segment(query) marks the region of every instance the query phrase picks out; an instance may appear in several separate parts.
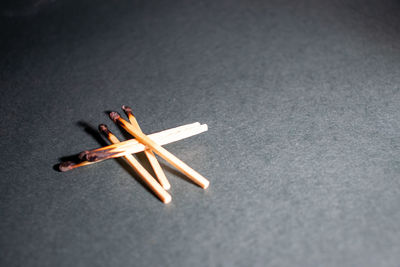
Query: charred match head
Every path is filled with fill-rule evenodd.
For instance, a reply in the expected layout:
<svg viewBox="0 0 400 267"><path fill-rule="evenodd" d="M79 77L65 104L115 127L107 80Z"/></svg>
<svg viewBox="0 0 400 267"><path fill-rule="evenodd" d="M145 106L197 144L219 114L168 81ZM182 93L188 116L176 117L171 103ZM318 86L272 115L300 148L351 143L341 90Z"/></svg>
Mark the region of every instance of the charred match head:
<svg viewBox="0 0 400 267"><path fill-rule="evenodd" d="M59 164L59 170L62 172L68 171L72 169L73 168L72 166L76 164L70 161L66 161L68 162L63 162Z"/></svg>
<svg viewBox="0 0 400 267"><path fill-rule="evenodd" d="M87 154L85 159L90 162L100 161L103 160L111 158L113 158L113 156L122 153L118 151L117 152L113 152L112 149L108 149L106 150L94 151L90 153Z"/></svg>
<svg viewBox="0 0 400 267"><path fill-rule="evenodd" d="M109 115L111 119L115 122L117 122L117 121L120 117L120 115L116 112L111 112Z"/></svg>
<svg viewBox="0 0 400 267"><path fill-rule="evenodd" d="M122 108L123 111L127 114L133 114L131 107L123 105Z"/></svg>
<svg viewBox="0 0 400 267"><path fill-rule="evenodd" d="M87 155L88 155L89 151L86 150L86 151L81 152L78 156L79 159L82 160L86 159Z"/></svg>
<svg viewBox="0 0 400 267"><path fill-rule="evenodd" d="M95 161L97 160L97 156L92 153L89 151L84 151L80 153L78 157L79 157L80 160Z"/></svg>
<svg viewBox="0 0 400 267"><path fill-rule="evenodd" d="M105 124L100 124L98 128L100 132L102 132L104 135L109 136L111 133L108 128Z"/></svg>
<svg viewBox="0 0 400 267"><path fill-rule="evenodd" d="M92 162L100 160L98 156L96 154L92 155L94 154L87 154L86 156L86 160L90 162Z"/></svg>

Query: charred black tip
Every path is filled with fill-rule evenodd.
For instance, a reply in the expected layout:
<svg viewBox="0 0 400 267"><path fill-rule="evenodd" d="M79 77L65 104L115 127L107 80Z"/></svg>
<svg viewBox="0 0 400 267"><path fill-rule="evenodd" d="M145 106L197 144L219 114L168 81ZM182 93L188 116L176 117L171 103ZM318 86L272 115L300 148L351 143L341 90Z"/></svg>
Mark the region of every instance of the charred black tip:
<svg viewBox="0 0 400 267"><path fill-rule="evenodd" d="M132 111L131 107L123 105L122 108L123 111L128 114L131 113L132 113Z"/></svg>
<svg viewBox="0 0 400 267"><path fill-rule="evenodd" d="M64 172L72 169L72 166L76 164L70 161L66 161L68 162L63 162L59 164L59 170L62 172Z"/></svg>
<svg viewBox="0 0 400 267"><path fill-rule="evenodd" d="M81 152L78 156L79 159L81 160L85 160L89 152L90 151L85 151Z"/></svg>
<svg viewBox="0 0 400 267"><path fill-rule="evenodd" d="M99 131L102 132L107 132L108 130L108 129L107 125L103 124L100 124L98 127Z"/></svg>
<svg viewBox="0 0 400 267"><path fill-rule="evenodd" d="M109 115L111 119L115 122L117 122L117 121L120 117L120 115L116 112L111 112Z"/></svg>
<svg viewBox="0 0 400 267"><path fill-rule="evenodd" d="M97 161L98 160L98 156L96 155L87 154L86 157L87 161L92 162Z"/></svg>
<svg viewBox="0 0 400 267"><path fill-rule="evenodd" d="M111 133L107 126L104 124L100 124L98 128L100 132L104 134L104 135L108 137Z"/></svg>

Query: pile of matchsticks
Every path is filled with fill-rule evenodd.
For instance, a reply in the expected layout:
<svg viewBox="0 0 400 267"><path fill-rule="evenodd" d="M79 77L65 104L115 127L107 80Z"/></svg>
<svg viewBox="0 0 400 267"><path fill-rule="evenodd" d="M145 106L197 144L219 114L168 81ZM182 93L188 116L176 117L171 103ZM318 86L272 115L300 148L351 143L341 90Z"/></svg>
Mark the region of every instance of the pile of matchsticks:
<svg viewBox="0 0 400 267"><path fill-rule="evenodd" d="M128 115L129 122L124 119L116 112L109 113L111 119L135 138L126 141L120 142L116 136L110 131L106 125L102 124L99 125L99 131L113 144L108 146L88 151L84 151L79 154L80 162L76 163L70 161L59 164L59 170L64 172L79 167L88 165L108 159L114 158L123 157L147 185L152 192L164 203L169 203L172 199L171 195L167 192L171 186L155 156L154 152L160 156L184 174L195 183L205 190L209 185L209 181L182 161L161 146L207 131L207 125L198 123L189 124L167 130L149 135L145 135L141 130L137 121L132 112L131 108L126 106L122 106L122 110ZM144 152L152 167L157 178L157 180L131 155L140 152Z"/></svg>

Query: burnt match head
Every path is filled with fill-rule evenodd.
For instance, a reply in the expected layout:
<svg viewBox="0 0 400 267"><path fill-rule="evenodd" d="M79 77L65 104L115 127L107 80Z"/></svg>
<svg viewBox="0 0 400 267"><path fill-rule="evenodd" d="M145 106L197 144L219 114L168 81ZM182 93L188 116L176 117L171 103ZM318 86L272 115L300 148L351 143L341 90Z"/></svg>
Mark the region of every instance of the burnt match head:
<svg viewBox="0 0 400 267"><path fill-rule="evenodd" d="M122 108L123 111L128 114L132 114L132 109L128 106L123 105Z"/></svg>
<svg viewBox="0 0 400 267"><path fill-rule="evenodd" d="M111 112L109 115L111 119L115 122L117 122L117 121L120 117L120 115L116 112Z"/></svg>
<svg viewBox="0 0 400 267"><path fill-rule="evenodd" d="M78 156L79 159L81 160L85 160L89 152L90 151L85 151L81 152Z"/></svg>
<svg viewBox="0 0 400 267"><path fill-rule="evenodd" d="M110 133L111 135L111 133L108 128L105 124L100 124L98 127L99 131L108 136Z"/></svg>
<svg viewBox="0 0 400 267"><path fill-rule="evenodd" d="M105 132L109 131L107 125L103 124L100 124L98 127L99 131L104 132Z"/></svg>
<svg viewBox="0 0 400 267"><path fill-rule="evenodd" d="M62 173L63 172L71 170L73 165L74 165L76 164L70 161L66 161L68 162L63 162L59 164L59 169Z"/></svg>
<svg viewBox="0 0 400 267"><path fill-rule="evenodd" d="M86 155L86 160L91 162L98 161L99 159L97 155L95 153L94 155L89 153L89 154Z"/></svg>

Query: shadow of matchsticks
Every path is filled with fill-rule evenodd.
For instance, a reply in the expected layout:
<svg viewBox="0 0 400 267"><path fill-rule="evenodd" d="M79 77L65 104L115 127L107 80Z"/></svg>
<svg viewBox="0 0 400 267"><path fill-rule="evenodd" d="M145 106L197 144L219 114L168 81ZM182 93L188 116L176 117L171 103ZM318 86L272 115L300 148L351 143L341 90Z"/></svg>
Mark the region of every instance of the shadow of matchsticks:
<svg viewBox="0 0 400 267"><path fill-rule="evenodd" d="M99 132L98 133L97 127L95 127L92 125L84 121L79 121L78 120L77 125L84 129L84 131L94 138L101 146L107 146L108 144L103 138Z"/></svg>
<svg viewBox="0 0 400 267"><path fill-rule="evenodd" d="M177 170L170 166L165 164L165 163L160 162L160 164L165 171L176 176L177 177L194 185L197 186L196 183L195 183L183 174Z"/></svg>

